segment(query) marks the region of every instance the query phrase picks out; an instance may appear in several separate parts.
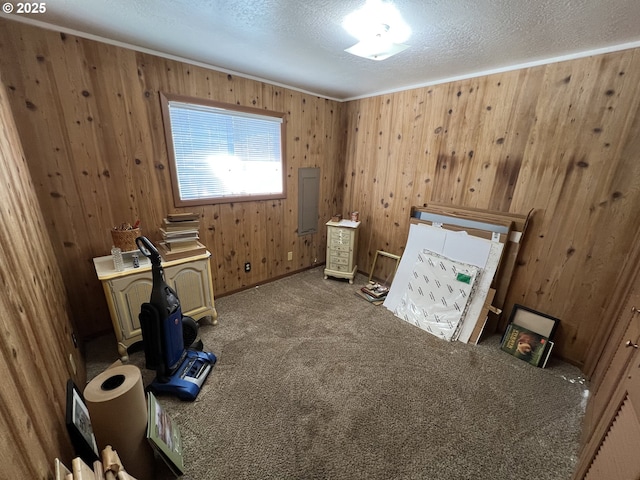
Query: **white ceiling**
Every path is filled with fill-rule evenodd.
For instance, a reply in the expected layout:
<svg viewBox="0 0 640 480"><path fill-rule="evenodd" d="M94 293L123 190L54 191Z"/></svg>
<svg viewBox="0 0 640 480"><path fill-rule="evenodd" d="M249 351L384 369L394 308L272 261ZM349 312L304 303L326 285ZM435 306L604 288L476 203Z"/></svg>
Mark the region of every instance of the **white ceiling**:
<svg viewBox="0 0 640 480"><path fill-rule="evenodd" d="M640 46L640 0L397 0L393 2L414 33L406 43L411 47L396 56L380 62L354 56L343 51L358 42L341 27L344 16L365 4L362 0L47 0L45 13L18 16L14 13L1 16L132 48L294 88L332 99L347 100L548 62Z"/></svg>

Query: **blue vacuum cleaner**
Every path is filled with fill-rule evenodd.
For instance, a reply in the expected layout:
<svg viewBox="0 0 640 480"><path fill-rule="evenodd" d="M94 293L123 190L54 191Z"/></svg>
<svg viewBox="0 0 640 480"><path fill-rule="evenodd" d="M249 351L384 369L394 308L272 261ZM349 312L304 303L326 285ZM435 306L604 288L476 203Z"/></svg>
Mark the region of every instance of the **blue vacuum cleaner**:
<svg viewBox="0 0 640 480"><path fill-rule="evenodd" d="M190 348L185 345L183 331L183 320L191 320L190 317L183 317L178 297L175 291L166 283L159 253L155 247L145 236L136 238L136 243L140 251L150 259L152 267L152 289L150 301L142 304L139 318L142 331L146 368L156 371L156 376L148 388L152 393L174 395L183 400L191 401L195 399L217 359L214 354L197 348Z"/></svg>

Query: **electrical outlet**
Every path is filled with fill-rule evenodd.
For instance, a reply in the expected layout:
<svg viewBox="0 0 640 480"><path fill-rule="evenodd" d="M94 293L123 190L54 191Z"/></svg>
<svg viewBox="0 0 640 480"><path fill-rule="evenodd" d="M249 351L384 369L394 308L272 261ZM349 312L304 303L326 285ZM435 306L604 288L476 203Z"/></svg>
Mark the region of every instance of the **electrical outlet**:
<svg viewBox="0 0 640 480"><path fill-rule="evenodd" d="M245 272L250 272L251 270L251 264L250 262L246 262L244 265Z"/></svg>
<svg viewBox="0 0 640 480"><path fill-rule="evenodd" d="M288 252L288 261L291 261L293 258L293 254L290 250L290 252Z"/></svg>

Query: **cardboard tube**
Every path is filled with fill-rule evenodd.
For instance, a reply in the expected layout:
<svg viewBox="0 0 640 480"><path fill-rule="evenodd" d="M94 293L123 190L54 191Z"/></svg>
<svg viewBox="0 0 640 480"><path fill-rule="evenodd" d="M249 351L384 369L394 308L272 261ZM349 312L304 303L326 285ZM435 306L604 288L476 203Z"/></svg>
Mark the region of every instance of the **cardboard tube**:
<svg viewBox="0 0 640 480"><path fill-rule="evenodd" d="M114 366L101 373L88 383L84 391L85 402L89 411L92 426L99 448L104 448L109 444L117 451L122 462L124 469L139 480L152 480L154 465L153 451L146 438L147 414L147 406L140 369L132 365Z"/></svg>

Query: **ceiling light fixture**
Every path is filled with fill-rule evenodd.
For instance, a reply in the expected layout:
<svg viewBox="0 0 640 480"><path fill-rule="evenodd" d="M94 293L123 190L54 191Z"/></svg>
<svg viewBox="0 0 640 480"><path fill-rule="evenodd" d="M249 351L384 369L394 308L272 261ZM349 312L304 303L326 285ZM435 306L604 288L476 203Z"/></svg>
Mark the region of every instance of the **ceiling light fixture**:
<svg viewBox="0 0 640 480"><path fill-rule="evenodd" d="M395 7L389 3L385 3L380 0L369 0L362 8L346 16L342 24L346 31L361 41L344 51L352 54L375 60L383 60L410 47L402 43L408 39L411 33L411 29L404 21Z"/></svg>

